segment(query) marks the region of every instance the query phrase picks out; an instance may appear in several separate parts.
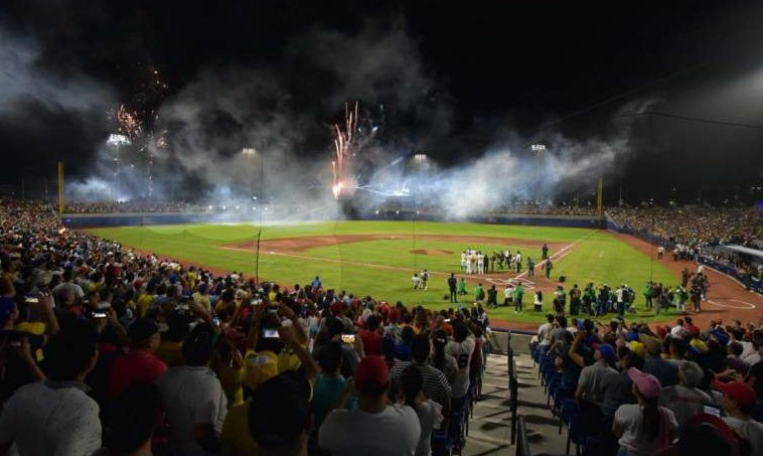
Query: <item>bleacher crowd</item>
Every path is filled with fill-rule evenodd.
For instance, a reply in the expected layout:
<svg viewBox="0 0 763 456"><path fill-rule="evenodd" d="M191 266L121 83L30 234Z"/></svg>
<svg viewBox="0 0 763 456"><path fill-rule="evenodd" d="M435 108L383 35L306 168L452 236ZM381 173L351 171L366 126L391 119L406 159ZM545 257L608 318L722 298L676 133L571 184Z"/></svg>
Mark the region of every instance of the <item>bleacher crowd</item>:
<svg viewBox="0 0 763 456"><path fill-rule="evenodd" d="M196 213L208 211L209 207L180 201L176 202L171 202L151 200L131 200L129 201L81 202L71 201L66 203L64 207L64 212L71 214L100 214L123 213Z"/></svg>
<svg viewBox="0 0 763 456"><path fill-rule="evenodd" d="M720 244L738 244L763 250L763 210L751 207L711 207L685 207L679 208L655 207L616 207L607 209L607 214L615 220L620 226L647 233L701 251L703 248Z"/></svg>
<svg viewBox="0 0 763 456"><path fill-rule="evenodd" d="M42 203L1 201L0 212L0 455L250 455L352 455L364 452L376 455L431 455L459 451L464 447L466 420L477 396L488 349L488 318L482 307L452 309L438 312L327 289L318 276L305 285L288 288L256 281L236 272L219 277L202 269L132 252L115 243L64 229L54 212Z"/></svg>
<svg viewBox="0 0 763 456"><path fill-rule="evenodd" d="M747 456L763 454L763 354L763 320L753 323L715 321L705 328L696 327L691 317L680 318L668 325L627 324L623 319L615 319L608 325L597 324L591 320L549 315L545 324L541 325L531 347L546 389L553 412L568 427L570 440L583 454L609 456L689 455L700 454Z"/></svg>

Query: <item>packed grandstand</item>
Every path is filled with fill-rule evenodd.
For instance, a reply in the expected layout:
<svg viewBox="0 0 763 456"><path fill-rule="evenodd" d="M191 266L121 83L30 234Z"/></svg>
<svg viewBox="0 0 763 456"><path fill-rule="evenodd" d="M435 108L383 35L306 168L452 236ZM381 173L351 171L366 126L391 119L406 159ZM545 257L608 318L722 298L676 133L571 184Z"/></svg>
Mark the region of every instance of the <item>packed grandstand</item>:
<svg viewBox="0 0 763 456"><path fill-rule="evenodd" d="M78 454L237 455L268 454L306 439L309 455L351 455L361 447L370 454L444 455L462 450L469 412L479 398L481 382L491 344L489 318L482 305L436 312L385 298L333 290L318 277L307 277L304 286L258 283L239 271L218 276L201 268L131 251L110 241L65 228L52 208L40 202L0 202L0 328L0 455L12 445L19 454ZM688 454L686 448L712 449L711 454L763 455L763 426L760 421L763 392L763 320L718 322L699 328L689 316L663 325L630 324L620 317L607 325L569 315L564 307L539 328L532 347L554 414L569 427L570 436L587 454L616 455ZM702 248L725 241L754 245L759 238L758 215L743 209L719 215L732 230L706 213L697 219L667 213L659 223L639 224L639 210L610 212L618 223Z"/></svg>

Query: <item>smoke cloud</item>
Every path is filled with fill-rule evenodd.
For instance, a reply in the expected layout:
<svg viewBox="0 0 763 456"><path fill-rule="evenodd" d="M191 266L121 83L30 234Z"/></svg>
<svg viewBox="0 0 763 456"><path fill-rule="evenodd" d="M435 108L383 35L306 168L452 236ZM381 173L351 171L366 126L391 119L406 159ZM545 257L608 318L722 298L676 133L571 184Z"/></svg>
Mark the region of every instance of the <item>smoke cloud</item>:
<svg viewBox="0 0 763 456"><path fill-rule="evenodd" d="M0 117L30 98L48 109L61 109L88 120L99 139L86 177L68 185L69 199L106 201L147 198L151 175L154 200L193 202L221 213L233 213L236 219L293 220L339 218L342 211L331 193L332 123L341 121L344 103L360 100L364 149L357 150L352 167L360 185L354 206L368 213L391 205L442 211L451 219L461 219L528 202L548 203L564 195L593 191L598 176L614 177L624 169L633 154L632 133L637 117L620 118L622 113L641 112L653 101L623 106L603 135L581 139L550 131L526 138L515 132L497 134L483 151L464 141L461 145L464 159L448 166L439 165L437 151L430 152L424 161L413 158L420 145L445 141L451 136L457 104L449 94L443 77L430 71L424 63L417 40L407 33L402 19L369 21L352 34L313 26L286 43L279 61L253 67L217 65L200 69L194 80L163 101L141 135L119 150L105 142L115 127L105 113L119 105L111 90L82 76L65 79L48 75L34 68L38 53L34 45L2 40L0 58L4 62L0 77ZM543 157L534 157L529 145L538 141L547 147ZM242 154L244 148L256 150L255 154Z"/></svg>

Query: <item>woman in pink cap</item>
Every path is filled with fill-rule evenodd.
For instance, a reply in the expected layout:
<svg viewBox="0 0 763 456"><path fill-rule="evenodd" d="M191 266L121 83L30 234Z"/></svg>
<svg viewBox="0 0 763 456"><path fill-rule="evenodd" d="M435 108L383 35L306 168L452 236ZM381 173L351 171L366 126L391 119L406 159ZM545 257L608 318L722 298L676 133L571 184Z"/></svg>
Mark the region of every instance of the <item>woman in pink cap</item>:
<svg viewBox="0 0 763 456"><path fill-rule="evenodd" d="M620 449L617 456L650 456L656 452L669 446L673 439L673 434L678 424L672 411L657 405L661 390L661 385L658 379L652 375L643 372L635 368L630 368L627 373L633 382L633 392L638 400L638 404L625 404L620 406L615 414L612 430L615 435L619 437Z"/></svg>

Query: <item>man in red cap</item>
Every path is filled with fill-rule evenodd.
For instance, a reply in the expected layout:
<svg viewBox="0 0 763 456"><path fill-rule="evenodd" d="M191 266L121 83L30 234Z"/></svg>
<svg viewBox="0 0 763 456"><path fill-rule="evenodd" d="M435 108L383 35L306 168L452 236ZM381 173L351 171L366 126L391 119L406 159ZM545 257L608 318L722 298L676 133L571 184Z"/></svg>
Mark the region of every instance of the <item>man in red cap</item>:
<svg viewBox="0 0 763 456"><path fill-rule="evenodd" d="M756 404L757 397L755 392L752 387L742 382L735 381L724 383L717 380L713 382L713 387L723 394L722 405L728 415L723 419L736 433L750 444L753 455L759 455L763 454L763 424L753 420L751 416Z"/></svg>
<svg viewBox="0 0 763 456"><path fill-rule="evenodd" d="M327 416L319 431L319 446L334 456L344 456L357 455L361 449L363 453L378 456L409 454L414 454L420 438L421 428L417 414L411 407L399 404L387 405L387 395L390 385L388 369L383 357L368 356L359 363L354 382L359 396L357 410L335 410Z"/></svg>

